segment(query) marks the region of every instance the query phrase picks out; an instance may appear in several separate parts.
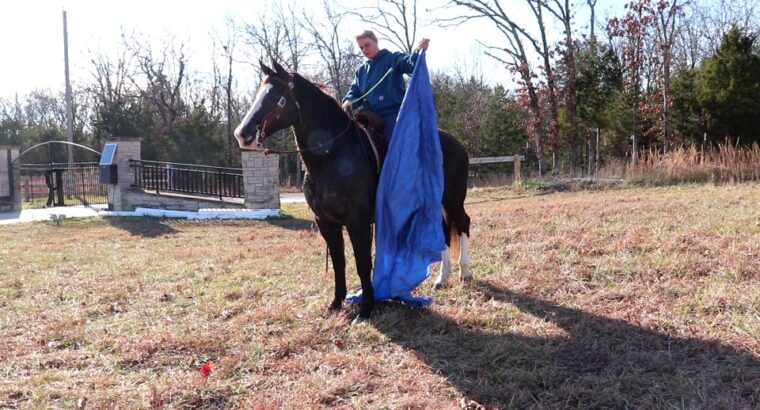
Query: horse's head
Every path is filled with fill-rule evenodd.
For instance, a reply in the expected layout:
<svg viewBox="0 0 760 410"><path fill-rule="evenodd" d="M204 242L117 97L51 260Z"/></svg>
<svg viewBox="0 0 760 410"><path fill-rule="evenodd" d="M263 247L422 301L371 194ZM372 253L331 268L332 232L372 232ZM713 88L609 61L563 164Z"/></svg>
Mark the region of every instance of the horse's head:
<svg viewBox="0 0 760 410"><path fill-rule="evenodd" d="M274 70L259 62L265 76L255 98L253 106L248 112L243 120L235 130L234 135L242 149L262 143L265 138L275 132L292 125L298 120L300 107L293 90L294 86L294 77L273 60L272 63Z"/></svg>

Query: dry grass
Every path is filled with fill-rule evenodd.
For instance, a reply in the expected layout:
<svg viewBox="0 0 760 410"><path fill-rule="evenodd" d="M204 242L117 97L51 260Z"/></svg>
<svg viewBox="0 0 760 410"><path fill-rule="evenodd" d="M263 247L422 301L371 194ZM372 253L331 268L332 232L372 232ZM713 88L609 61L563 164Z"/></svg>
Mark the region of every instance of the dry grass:
<svg viewBox="0 0 760 410"><path fill-rule="evenodd" d="M434 293L428 280L419 292L437 297L431 308L417 310L391 303L381 304L370 325L348 328L356 307L331 315L325 311L332 294L332 276L324 274L324 244L311 227L309 211L302 205L285 208L293 218L266 222L209 222L144 219L102 219L1 226L0 238L0 407L43 408L425 408L681 408L758 408L760 398L760 184L743 184L544 194L497 189L473 189L468 203L473 222L472 253L477 280L472 286L456 282L448 289ZM205 381L198 370L203 362L213 362L213 373ZM349 269L349 288L359 288L352 263Z"/></svg>
<svg viewBox="0 0 760 410"><path fill-rule="evenodd" d="M754 144L750 147L738 147L727 141L716 148L707 150L703 152L695 146L683 147L664 154L656 150L644 152L635 164L628 163L622 170L629 182L634 184L663 185L688 182L709 182L722 183L727 182L760 181L760 146ZM622 169L617 165L609 165L613 169ZM609 170L603 172L609 173Z"/></svg>

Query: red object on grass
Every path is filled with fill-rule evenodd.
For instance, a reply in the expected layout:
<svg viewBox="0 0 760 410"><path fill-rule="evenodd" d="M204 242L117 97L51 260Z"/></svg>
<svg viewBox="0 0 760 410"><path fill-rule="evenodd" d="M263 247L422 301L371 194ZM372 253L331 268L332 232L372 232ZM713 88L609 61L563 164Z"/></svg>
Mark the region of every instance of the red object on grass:
<svg viewBox="0 0 760 410"><path fill-rule="evenodd" d="M207 377L211 374L212 370L212 364L210 363L205 363L201 366L200 370L201 374L203 377Z"/></svg>

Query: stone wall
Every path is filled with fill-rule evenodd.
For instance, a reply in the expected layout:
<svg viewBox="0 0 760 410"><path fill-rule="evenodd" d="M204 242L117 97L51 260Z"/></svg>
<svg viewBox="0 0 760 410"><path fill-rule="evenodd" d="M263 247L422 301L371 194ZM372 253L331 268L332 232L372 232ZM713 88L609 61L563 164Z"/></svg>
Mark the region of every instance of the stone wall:
<svg viewBox="0 0 760 410"><path fill-rule="evenodd" d="M131 188L126 191L126 197L128 197L129 210L133 210L137 208L147 208L173 210L196 212L201 209L229 208L238 209L244 209L245 205L242 199L235 198L223 201L206 198L162 192L159 194L140 188Z"/></svg>
<svg viewBox="0 0 760 410"><path fill-rule="evenodd" d="M242 157L245 200L234 199L222 201L209 198L170 193L157 194L141 188L132 187L135 176L135 170L129 166L129 160L141 160L141 139L120 139L112 142L118 143L115 158L118 170L118 184L109 185L108 194L109 209L116 211L132 211L139 207L173 210L192 211L208 208L280 209L279 194L279 158L274 155L268 156L258 153L243 151Z"/></svg>

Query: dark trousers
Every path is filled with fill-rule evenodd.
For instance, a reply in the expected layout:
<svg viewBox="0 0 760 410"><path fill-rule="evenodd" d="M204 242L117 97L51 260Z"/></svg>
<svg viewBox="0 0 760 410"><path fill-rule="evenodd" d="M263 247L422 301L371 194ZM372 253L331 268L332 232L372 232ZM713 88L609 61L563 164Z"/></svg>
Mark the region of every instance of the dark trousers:
<svg viewBox="0 0 760 410"><path fill-rule="evenodd" d="M398 113L394 113L394 114L383 117L384 121L384 125L383 134L385 142L386 147L390 147L390 144Z"/></svg>

